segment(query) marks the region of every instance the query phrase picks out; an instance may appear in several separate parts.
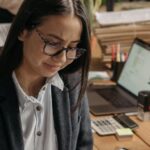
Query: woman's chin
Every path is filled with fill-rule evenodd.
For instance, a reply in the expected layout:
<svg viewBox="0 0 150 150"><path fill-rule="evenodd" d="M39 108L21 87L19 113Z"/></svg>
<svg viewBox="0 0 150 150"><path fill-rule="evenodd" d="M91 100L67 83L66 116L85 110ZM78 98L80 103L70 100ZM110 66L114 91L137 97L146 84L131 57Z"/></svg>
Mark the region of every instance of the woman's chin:
<svg viewBox="0 0 150 150"><path fill-rule="evenodd" d="M42 73L44 77L48 78L54 76L58 71L53 72L47 71Z"/></svg>

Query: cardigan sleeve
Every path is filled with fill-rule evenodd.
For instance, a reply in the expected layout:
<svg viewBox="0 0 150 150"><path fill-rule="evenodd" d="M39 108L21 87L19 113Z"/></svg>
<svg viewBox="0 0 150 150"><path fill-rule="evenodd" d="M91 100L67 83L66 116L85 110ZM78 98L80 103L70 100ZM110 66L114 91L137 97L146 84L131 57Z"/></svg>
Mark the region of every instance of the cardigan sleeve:
<svg viewBox="0 0 150 150"><path fill-rule="evenodd" d="M81 119L80 124L79 134L77 144L77 150L92 150L93 148L93 141L91 129L91 125L89 111L88 100L86 94L83 98L80 110L80 114L79 114L81 118L79 119Z"/></svg>
<svg viewBox="0 0 150 150"><path fill-rule="evenodd" d="M91 125L89 109L88 100L86 93L85 94L82 99L81 102L80 106L76 109L79 111L75 111L74 116L73 118L77 118L74 120L78 120L78 126L76 123L77 121L73 121L72 127L73 126L77 126L74 128L78 128L77 135L77 141L73 143L76 143L75 148L77 150L92 150L93 148L93 141L91 129ZM73 89L71 88L75 86L75 88L69 92L71 104L71 107L74 107L76 104L78 97L80 89L80 85L81 75L78 71L77 73L71 74L69 76L65 76L65 78L64 78L67 84L69 89ZM78 84L77 85L77 86L74 85ZM75 137L74 139L76 139Z"/></svg>

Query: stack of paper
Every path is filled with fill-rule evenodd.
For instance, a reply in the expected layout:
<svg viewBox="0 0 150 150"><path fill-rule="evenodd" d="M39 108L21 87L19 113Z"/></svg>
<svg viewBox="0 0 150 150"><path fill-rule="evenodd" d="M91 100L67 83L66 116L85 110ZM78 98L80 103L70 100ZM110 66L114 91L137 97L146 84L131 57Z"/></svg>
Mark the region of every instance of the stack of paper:
<svg viewBox="0 0 150 150"><path fill-rule="evenodd" d="M88 75L88 80L93 80L97 79L104 80L110 80L110 77L106 71L90 71Z"/></svg>
<svg viewBox="0 0 150 150"><path fill-rule="evenodd" d="M146 9L137 9L125 11L113 12L102 12L100 13L96 12L96 18L99 23L103 26L117 25L122 24L127 24L141 22L150 21L150 9L148 8L144 8Z"/></svg>
<svg viewBox="0 0 150 150"><path fill-rule="evenodd" d="M116 132L116 136L118 140L127 140L132 139L133 135L133 133L131 129L129 128L120 128L122 129L117 129Z"/></svg>
<svg viewBox="0 0 150 150"><path fill-rule="evenodd" d="M9 29L11 24L7 23L1 23L0 26L0 47L3 47L8 33Z"/></svg>
<svg viewBox="0 0 150 150"><path fill-rule="evenodd" d="M97 37L99 41L102 48L103 53L109 61L110 58L111 48L113 44L117 44L119 43L122 50L128 52L131 45L131 44L136 37L143 39L145 41L150 42L150 10L149 8L147 9L138 9L125 11L113 12L102 12L96 13L96 19L98 24L99 24L94 30L95 34Z"/></svg>

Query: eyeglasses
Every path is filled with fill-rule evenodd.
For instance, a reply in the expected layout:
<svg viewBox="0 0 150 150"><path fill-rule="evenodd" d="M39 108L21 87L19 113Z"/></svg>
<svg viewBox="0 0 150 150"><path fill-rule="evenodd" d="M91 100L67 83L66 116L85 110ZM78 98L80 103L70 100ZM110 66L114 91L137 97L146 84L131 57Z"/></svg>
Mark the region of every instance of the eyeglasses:
<svg viewBox="0 0 150 150"><path fill-rule="evenodd" d="M43 52L45 54L49 56L56 56L63 52L64 50L66 53L66 58L70 60L73 60L78 58L86 52L86 49L75 47L70 48L66 48L62 47L62 45L61 44L57 42L53 42L47 39L46 40L46 36L45 38L43 33L42 33L37 29L35 29L36 32L44 43Z"/></svg>

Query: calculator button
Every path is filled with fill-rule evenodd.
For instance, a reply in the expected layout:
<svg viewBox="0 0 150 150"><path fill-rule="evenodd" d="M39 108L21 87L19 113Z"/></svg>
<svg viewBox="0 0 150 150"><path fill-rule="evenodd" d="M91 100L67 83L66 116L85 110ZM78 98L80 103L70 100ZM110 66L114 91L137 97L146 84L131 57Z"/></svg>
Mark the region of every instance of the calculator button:
<svg viewBox="0 0 150 150"><path fill-rule="evenodd" d="M107 135L114 134L116 133L116 129L123 128L123 126L116 121L113 117L104 117L102 118L97 119L93 121L92 122L92 127L98 134L103 135Z"/></svg>

